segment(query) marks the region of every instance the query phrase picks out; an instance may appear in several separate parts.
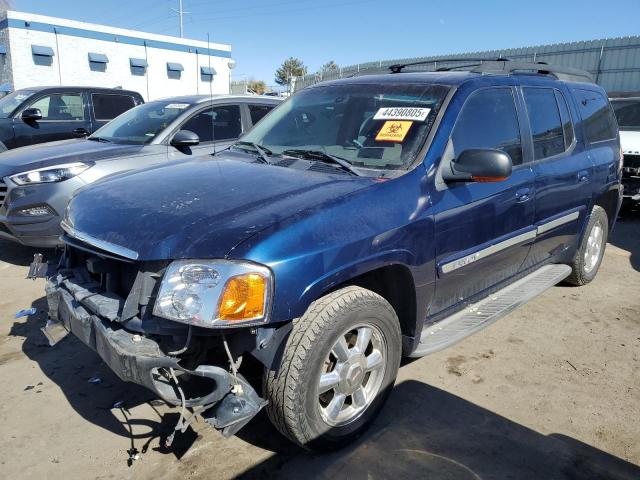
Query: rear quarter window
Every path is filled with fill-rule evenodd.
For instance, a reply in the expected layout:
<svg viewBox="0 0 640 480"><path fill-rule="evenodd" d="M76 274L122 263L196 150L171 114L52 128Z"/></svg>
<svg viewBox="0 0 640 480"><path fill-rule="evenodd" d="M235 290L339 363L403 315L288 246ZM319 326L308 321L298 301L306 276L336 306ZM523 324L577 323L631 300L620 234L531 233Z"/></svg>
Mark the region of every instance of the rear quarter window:
<svg viewBox="0 0 640 480"><path fill-rule="evenodd" d="M94 112L94 116L96 120L110 120L118 116L136 105L135 99L129 95L107 94L102 94L94 93L92 96L92 100Z"/></svg>
<svg viewBox="0 0 640 480"><path fill-rule="evenodd" d="M606 97L599 92L595 91L579 89L575 89L574 94L578 103L579 110L583 123L584 132L589 142L592 143L615 139L617 135L617 125L613 111Z"/></svg>
<svg viewBox="0 0 640 480"><path fill-rule="evenodd" d="M252 124L255 125L257 123L273 109L276 105L252 105L254 104L248 106L249 108Z"/></svg>

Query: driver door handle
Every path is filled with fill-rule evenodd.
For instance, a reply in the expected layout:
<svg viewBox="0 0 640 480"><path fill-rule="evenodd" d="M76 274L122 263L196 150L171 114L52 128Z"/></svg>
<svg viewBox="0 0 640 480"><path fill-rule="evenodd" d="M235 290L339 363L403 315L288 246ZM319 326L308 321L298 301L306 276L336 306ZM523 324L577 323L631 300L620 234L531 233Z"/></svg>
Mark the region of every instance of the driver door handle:
<svg viewBox="0 0 640 480"><path fill-rule="evenodd" d="M89 131L84 128L80 127L73 130L72 131L73 134L79 136L85 136L89 135Z"/></svg>
<svg viewBox="0 0 640 480"><path fill-rule="evenodd" d="M523 189L519 189L516 193L516 200L520 203L528 201L530 198L530 189L528 188L521 188Z"/></svg>

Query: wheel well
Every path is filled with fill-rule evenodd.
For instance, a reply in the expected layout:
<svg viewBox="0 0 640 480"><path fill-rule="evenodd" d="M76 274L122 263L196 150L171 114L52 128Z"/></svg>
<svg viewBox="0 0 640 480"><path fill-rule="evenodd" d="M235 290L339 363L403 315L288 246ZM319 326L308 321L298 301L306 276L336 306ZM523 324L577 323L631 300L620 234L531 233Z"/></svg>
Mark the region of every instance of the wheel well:
<svg viewBox="0 0 640 480"><path fill-rule="evenodd" d="M394 309L399 319L402 335L414 336L416 324L416 300L415 287L412 275L408 268L402 265L389 265L368 272L348 280L332 288L331 292L347 286L358 286L373 291L387 300Z"/></svg>
<svg viewBox="0 0 640 480"><path fill-rule="evenodd" d="M603 208L608 216L609 228L610 230L615 222L617 210L619 194L617 190L609 190L601 195L596 199L595 204Z"/></svg>

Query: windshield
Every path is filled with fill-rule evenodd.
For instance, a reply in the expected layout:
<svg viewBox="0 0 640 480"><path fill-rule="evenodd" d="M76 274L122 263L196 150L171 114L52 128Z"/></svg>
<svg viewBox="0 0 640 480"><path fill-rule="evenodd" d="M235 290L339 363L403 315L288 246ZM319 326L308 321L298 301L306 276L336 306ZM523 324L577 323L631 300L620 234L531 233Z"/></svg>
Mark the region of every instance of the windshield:
<svg viewBox="0 0 640 480"><path fill-rule="evenodd" d="M24 90L19 90L8 94L0 99L0 118L8 118L21 104L35 93L34 91Z"/></svg>
<svg viewBox="0 0 640 480"><path fill-rule="evenodd" d="M615 112L620 129L636 130L640 130L640 99L631 99L627 100L616 100L611 102Z"/></svg>
<svg viewBox="0 0 640 480"><path fill-rule="evenodd" d="M159 134L178 116L192 105L173 101L157 101L138 106L127 111L106 124L91 135L88 139L107 141L115 143L134 144L148 144Z"/></svg>
<svg viewBox="0 0 640 480"><path fill-rule="evenodd" d="M276 154L294 150L318 151L338 157L358 167L396 169L408 166L414 159L423 144L449 89L438 85L386 84L362 84L332 85L309 88L293 96L261 121L255 128L242 138L243 141L255 143Z"/></svg>

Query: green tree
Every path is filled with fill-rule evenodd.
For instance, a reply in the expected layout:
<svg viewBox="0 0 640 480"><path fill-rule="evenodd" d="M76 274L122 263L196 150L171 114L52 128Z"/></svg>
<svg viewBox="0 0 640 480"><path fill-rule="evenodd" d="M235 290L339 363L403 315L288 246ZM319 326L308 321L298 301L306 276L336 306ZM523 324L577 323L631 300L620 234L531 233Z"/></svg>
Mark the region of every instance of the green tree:
<svg viewBox="0 0 640 480"><path fill-rule="evenodd" d="M321 71L324 72L332 72L337 71L339 70L339 66L332 60L330 60L322 66Z"/></svg>
<svg viewBox="0 0 640 480"><path fill-rule="evenodd" d="M291 78L304 76L307 72L307 68L301 60L297 58L291 57L284 61L280 68L278 68L275 74L275 81L280 85L291 85Z"/></svg>
<svg viewBox="0 0 640 480"><path fill-rule="evenodd" d="M261 80L250 80L247 86L249 90L259 95L261 95L267 91L267 87L265 82Z"/></svg>

